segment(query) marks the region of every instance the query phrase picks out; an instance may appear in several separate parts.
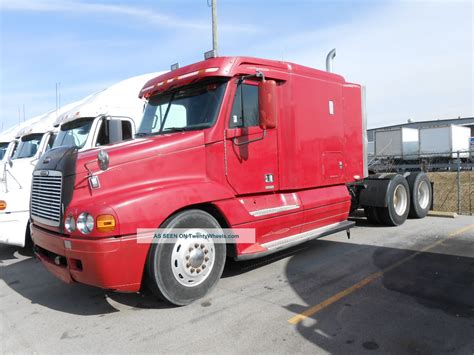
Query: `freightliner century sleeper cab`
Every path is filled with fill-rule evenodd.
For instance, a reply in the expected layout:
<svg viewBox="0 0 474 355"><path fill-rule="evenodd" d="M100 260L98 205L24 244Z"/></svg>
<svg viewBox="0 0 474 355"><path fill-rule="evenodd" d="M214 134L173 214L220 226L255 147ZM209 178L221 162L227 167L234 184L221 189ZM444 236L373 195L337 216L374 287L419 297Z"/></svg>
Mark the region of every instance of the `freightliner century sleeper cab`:
<svg viewBox="0 0 474 355"><path fill-rule="evenodd" d="M15 139L12 143L14 151L2 168L2 178L0 181L0 243L21 246L23 247L29 238L29 210L32 174L35 165L42 154L52 147L55 135L52 131L52 125L56 117L56 111L52 111L31 119L21 126L24 127L18 131Z"/></svg>
<svg viewBox="0 0 474 355"><path fill-rule="evenodd" d="M42 198L51 200L54 216L31 214L31 226L36 254L46 268L65 282L78 282L119 291L137 292L144 282L158 296L176 305L185 305L204 296L215 286L222 273L226 257L241 259L256 258L308 240L351 228L355 222L347 220L351 211L359 207L371 209L371 216L386 224L397 225L404 222L409 213L422 218L426 213L431 196L425 191L426 181L424 174L415 174L413 189L403 176L395 174L377 175L365 178L365 136L363 94L361 86L347 82L341 76L291 63L244 57L217 57L180 68L150 80L139 93L148 100L137 139L84 152L69 148L53 149L41 159L34 172L33 186L47 186L40 195L32 196L32 205ZM137 240L138 228L158 228L194 230L251 228L255 231L255 242L221 244L211 238L191 239L178 238L175 242L142 243Z"/></svg>
<svg viewBox="0 0 474 355"><path fill-rule="evenodd" d="M140 123L143 115L144 101L138 98L136 94L143 86L150 79L165 72L140 75L123 80L101 91L87 97L80 103L58 117L54 125L58 130L58 135L53 147L66 146L75 146L81 151L103 145L114 143L133 138Z"/></svg>

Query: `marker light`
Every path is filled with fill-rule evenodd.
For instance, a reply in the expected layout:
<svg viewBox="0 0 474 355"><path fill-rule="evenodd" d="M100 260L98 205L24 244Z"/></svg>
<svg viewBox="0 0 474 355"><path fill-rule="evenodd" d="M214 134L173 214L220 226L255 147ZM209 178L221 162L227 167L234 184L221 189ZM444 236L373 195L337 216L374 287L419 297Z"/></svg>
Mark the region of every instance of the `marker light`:
<svg viewBox="0 0 474 355"><path fill-rule="evenodd" d="M96 229L100 232L111 232L115 230L116 222L114 216L110 215L99 215L96 220Z"/></svg>
<svg viewBox="0 0 474 355"><path fill-rule="evenodd" d="M0 200L0 211L5 210L7 208L7 204L6 201Z"/></svg>
<svg viewBox="0 0 474 355"><path fill-rule="evenodd" d="M84 212L79 215L79 216L77 220L77 227L80 232L84 234L88 234L93 230L94 226L94 218L89 214L85 212Z"/></svg>
<svg viewBox="0 0 474 355"><path fill-rule="evenodd" d="M65 222L65 226L66 230L70 233L75 231L76 229L76 223L74 218L72 215L68 215L70 216L67 216Z"/></svg>

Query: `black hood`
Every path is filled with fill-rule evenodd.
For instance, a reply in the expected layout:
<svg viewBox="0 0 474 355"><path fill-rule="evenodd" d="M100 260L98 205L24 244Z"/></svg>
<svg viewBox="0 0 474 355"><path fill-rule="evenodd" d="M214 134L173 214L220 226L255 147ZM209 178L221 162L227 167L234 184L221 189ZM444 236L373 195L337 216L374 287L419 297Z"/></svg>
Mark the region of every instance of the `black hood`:
<svg viewBox="0 0 474 355"><path fill-rule="evenodd" d="M34 171L49 170L61 171L63 176L62 183L62 192L61 196L62 206L61 218L63 218L63 213L71 201L72 199L74 190L76 173L76 165L78 150L76 147L70 147L64 146L51 149L42 155L35 167ZM64 233L62 222L58 230L62 233Z"/></svg>
<svg viewBox="0 0 474 355"><path fill-rule="evenodd" d="M75 173L78 150L76 147L70 147L64 146L51 149L42 155L35 167L35 170L52 170L61 171L64 177L67 176L74 175Z"/></svg>

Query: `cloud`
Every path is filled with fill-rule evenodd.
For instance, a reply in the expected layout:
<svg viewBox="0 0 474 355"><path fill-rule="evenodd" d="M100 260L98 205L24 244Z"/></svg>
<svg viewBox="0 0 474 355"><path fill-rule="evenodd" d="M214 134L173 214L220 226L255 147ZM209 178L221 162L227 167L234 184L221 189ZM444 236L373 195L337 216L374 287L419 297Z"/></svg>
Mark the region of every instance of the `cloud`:
<svg viewBox="0 0 474 355"><path fill-rule="evenodd" d="M184 20L177 17L155 11L149 8L126 5L98 3L69 0L60 1L58 0L2 0L0 8L4 11L48 12L58 12L75 14L79 13L102 14L115 14L145 22L149 25L173 28L178 28L198 30L209 30L210 25L208 21L198 21ZM218 27L221 31L251 33L260 32L256 26L245 24L224 24Z"/></svg>
<svg viewBox="0 0 474 355"><path fill-rule="evenodd" d="M347 80L367 85L368 124L372 127L406 122L408 118L416 120L425 120L474 115L473 67L474 55L473 6L471 2L403 2L391 3L374 12L344 24L313 31L305 31L262 44L255 50L259 55L292 61L323 69L326 53L336 46L335 72L342 74Z"/></svg>

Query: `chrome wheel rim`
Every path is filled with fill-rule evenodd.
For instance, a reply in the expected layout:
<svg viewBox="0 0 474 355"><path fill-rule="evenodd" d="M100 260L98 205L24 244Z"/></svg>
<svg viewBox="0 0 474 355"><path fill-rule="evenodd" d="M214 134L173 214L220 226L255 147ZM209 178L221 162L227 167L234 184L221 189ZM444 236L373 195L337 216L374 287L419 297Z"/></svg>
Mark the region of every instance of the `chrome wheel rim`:
<svg viewBox="0 0 474 355"><path fill-rule="evenodd" d="M407 190L406 189L403 185L399 184L395 189L393 197L393 206L396 214L400 216L402 216L405 212L407 208L408 200Z"/></svg>
<svg viewBox="0 0 474 355"><path fill-rule="evenodd" d="M173 251L171 257L171 266L173 275L178 282L184 286L189 287L193 287L198 285L205 281L209 276L214 265L215 257L215 248L213 240L209 238L179 238L173 247ZM198 229L190 229L185 233L194 235L203 234L207 234L204 230Z"/></svg>
<svg viewBox="0 0 474 355"><path fill-rule="evenodd" d="M430 199L429 187L427 182L422 180L418 186L418 203L421 209L425 209L428 207Z"/></svg>

